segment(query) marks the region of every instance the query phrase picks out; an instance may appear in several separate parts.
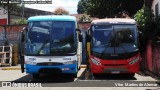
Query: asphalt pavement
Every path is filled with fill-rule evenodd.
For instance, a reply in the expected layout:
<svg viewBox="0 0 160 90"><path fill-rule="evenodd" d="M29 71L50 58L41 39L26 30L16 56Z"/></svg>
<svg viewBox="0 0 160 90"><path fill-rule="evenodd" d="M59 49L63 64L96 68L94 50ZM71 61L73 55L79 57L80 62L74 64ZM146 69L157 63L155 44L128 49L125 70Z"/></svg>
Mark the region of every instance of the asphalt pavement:
<svg viewBox="0 0 160 90"><path fill-rule="evenodd" d="M134 75L136 76L132 77L128 77L124 75L123 75L103 74L95 77L95 76L92 75L92 73L84 68L81 68L78 73L78 77L77 78L73 78L68 75L61 75L45 74L41 74L41 77L38 79L33 79L31 74L21 73L20 68L20 66L16 66L14 67L5 67L5 69L1 69L0 72L0 78L1 76L0 82L1 80L0 86L2 86L2 82L21 83L32 83L30 84L36 83L41 84L39 85L43 87L34 87L34 90L54 89L62 90L60 89L71 90L81 90L83 87L83 90L104 90L114 90L118 89L125 90L160 90L159 84L160 85L159 81L155 79L148 75L144 75L140 73ZM0 87L1 90L5 89L6 90L10 89L8 88L10 87ZM12 90L16 89L20 89L22 87L12 87ZM23 87L23 89L28 90L28 89ZM2 68L1 66L0 68ZM32 87L31 89L33 89Z"/></svg>

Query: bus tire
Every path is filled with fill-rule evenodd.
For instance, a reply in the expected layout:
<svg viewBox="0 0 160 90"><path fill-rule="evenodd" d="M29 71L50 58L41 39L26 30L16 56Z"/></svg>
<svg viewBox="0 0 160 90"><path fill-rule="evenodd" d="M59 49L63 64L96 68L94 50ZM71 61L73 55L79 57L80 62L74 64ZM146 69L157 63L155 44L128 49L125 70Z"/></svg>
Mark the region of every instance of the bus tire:
<svg viewBox="0 0 160 90"><path fill-rule="evenodd" d="M72 74L72 76L73 78L77 78L77 72L76 74Z"/></svg>
<svg viewBox="0 0 160 90"><path fill-rule="evenodd" d="M134 77L135 73L129 73L124 75L127 77Z"/></svg>
<svg viewBox="0 0 160 90"><path fill-rule="evenodd" d="M130 76L133 77L134 77L135 73L130 73Z"/></svg>
<svg viewBox="0 0 160 90"><path fill-rule="evenodd" d="M41 76L38 74L32 74L32 77L35 79L37 79Z"/></svg>
<svg viewBox="0 0 160 90"><path fill-rule="evenodd" d="M93 74L94 77L97 78L101 75L98 74Z"/></svg>

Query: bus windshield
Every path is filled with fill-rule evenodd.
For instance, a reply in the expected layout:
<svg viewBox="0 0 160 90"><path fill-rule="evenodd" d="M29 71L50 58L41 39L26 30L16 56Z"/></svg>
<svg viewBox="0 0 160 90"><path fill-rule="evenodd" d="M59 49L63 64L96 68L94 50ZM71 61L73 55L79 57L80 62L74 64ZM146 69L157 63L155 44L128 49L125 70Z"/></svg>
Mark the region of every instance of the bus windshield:
<svg viewBox="0 0 160 90"><path fill-rule="evenodd" d="M92 54L98 55L102 57L104 57L108 56L108 57L116 55L115 56L123 57L124 54L125 58L127 56L126 54L132 53L138 50L137 36L136 25L105 25L107 26L101 25L95 25L94 27L93 25L92 35L93 39L92 37L92 47L91 45L92 50Z"/></svg>
<svg viewBox="0 0 160 90"><path fill-rule="evenodd" d="M36 22L30 22L28 25L27 41L26 46L26 54L33 55L58 55L63 55L69 53L75 53L75 34L75 23L70 21L53 21L55 22L49 21L50 22L44 21L38 21Z"/></svg>

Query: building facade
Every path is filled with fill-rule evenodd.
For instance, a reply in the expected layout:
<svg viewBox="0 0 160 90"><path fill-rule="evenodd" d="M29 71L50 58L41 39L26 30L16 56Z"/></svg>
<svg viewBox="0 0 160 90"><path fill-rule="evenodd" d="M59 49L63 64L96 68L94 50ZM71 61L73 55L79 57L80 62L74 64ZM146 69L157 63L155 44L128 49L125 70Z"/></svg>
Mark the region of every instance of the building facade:
<svg viewBox="0 0 160 90"><path fill-rule="evenodd" d="M12 25L17 24L17 21L22 18L26 20L31 16L42 15L50 15L53 13L51 12L45 11L33 9L31 8L24 8L26 7L22 8L22 7L17 8L13 11L9 11L9 12L1 7L0 8L0 25Z"/></svg>
<svg viewBox="0 0 160 90"><path fill-rule="evenodd" d="M0 8L0 25L6 25L8 23L7 19L8 17L8 13L7 15L8 12L4 9L1 7Z"/></svg>
<svg viewBox="0 0 160 90"><path fill-rule="evenodd" d="M152 0L152 3L151 8L153 11L153 13L155 16L156 17L160 16L160 0Z"/></svg>

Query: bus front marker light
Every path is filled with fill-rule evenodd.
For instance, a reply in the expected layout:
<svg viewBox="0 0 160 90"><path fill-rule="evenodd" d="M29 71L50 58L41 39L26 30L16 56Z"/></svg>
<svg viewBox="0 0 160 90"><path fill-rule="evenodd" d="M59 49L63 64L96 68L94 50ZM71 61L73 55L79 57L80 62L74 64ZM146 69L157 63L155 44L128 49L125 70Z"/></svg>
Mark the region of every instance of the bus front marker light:
<svg viewBox="0 0 160 90"><path fill-rule="evenodd" d="M137 61L138 63L139 57L134 58L131 62L130 60L129 64L131 65L135 64Z"/></svg>
<svg viewBox="0 0 160 90"><path fill-rule="evenodd" d="M92 62L97 65L101 65L102 64L98 61L94 59L91 59Z"/></svg>

